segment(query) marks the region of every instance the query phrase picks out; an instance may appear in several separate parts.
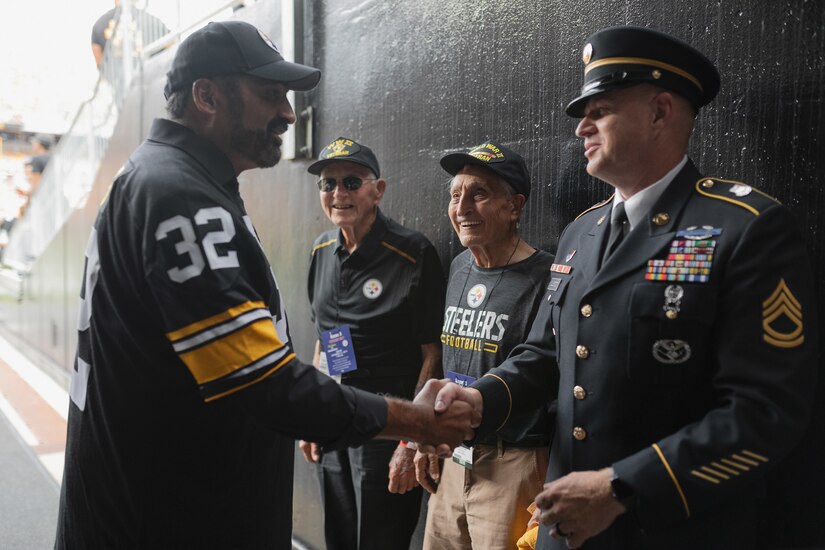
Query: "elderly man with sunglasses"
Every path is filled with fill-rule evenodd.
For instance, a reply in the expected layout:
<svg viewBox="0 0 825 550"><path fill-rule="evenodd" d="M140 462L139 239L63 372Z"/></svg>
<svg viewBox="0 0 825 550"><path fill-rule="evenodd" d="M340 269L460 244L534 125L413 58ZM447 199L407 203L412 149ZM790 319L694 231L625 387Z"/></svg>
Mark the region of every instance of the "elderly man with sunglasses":
<svg viewBox="0 0 825 550"><path fill-rule="evenodd" d="M439 341L445 290L444 274L434 246L420 233L403 227L382 214L378 207L387 187L372 149L342 136L328 145L307 171L318 176L320 206L337 228L324 233L313 243L308 281L308 292L317 335L314 366L348 385L382 395L411 398L426 381L440 373L441 351ZM412 460L415 452L405 450L403 442L371 441L358 448L323 452L316 444L302 441L300 446L308 462L317 464L325 516L325 534L327 549L406 548L417 523L421 500Z"/></svg>

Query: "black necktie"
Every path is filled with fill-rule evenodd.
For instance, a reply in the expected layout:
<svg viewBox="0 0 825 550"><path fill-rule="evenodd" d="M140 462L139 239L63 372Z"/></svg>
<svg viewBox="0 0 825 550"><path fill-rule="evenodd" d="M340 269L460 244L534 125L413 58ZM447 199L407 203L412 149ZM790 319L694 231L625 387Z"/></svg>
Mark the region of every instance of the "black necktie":
<svg viewBox="0 0 825 550"><path fill-rule="evenodd" d="M611 217L612 218L609 237L602 260L602 266L610 256L618 247L629 230L629 225L627 216L625 210L624 202L620 202L613 207L615 211Z"/></svg>

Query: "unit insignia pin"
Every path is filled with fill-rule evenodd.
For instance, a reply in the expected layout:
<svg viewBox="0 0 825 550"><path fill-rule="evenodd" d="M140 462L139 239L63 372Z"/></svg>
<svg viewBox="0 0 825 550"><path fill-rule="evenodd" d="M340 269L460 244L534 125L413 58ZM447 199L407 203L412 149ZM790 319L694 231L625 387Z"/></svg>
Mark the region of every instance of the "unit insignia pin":
<svg viewBox="0 0 825 550"><path fill-rule="evenodd" d="M692 353L690 345L686 341L675 339L662 339L655 342L652 348L652 354L655 360L664 364L680 364L685 362L690 358Z"/></svg>

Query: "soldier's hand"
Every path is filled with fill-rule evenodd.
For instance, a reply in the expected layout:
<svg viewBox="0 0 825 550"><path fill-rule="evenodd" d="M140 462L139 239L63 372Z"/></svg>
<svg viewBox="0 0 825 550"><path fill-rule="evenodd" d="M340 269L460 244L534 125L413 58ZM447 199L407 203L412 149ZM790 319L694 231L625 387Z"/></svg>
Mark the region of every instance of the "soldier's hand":
<svg viewBox="0 0 825 550"><path fill-rule="evenodd" d="M415 454L415 450L406 448L401 445L399 445L394 452L389 464L389 480L388 489L390 493L394 493L403 494L415 488L418 484L416 479L415 466L413 461Z"/></svg>
<svg viewBox="0 0 825 550"><path fill-rule="evenodd" d="M428 453L424 453L417 451L414 458L415 470L415 475L417 480L425 490L431 494L435 493L437 489L437 485L440 479L440 467L438 455Z"/></svg>
<svg viewBox="0 0 825 550"><path fill-rule="evenodd" d="M613 497L610 482L612 475L612 468L606 468L598 471L573 472L545 485L545 489L536 497L536 502L541 511L540 516L542 524L551 528L550 535L555 538L565 538L568 548L578 548L587 540L607 529L619 515L627 509Z"/></svg>
<svg viewBox="0 0 825 550"><path fill-rule="evenodd" d="M321 458L321 454L319 446L315 443L307 442L309 441L299 440L298 445L303 454L306 461L311 464L318 463Z"/></svg>
<svg viewBox="0 0 825 550"><path fill-rule="evenodd" d="M463 402L471 405L471 420L470 425L462 440L472 439L474 435L472 428L478 427L481 421L483 406L483 400L479 391L472 388L464 388L447 379L436 380L431 378L425 385L415 398L414 403L431 405L438 416L447 413L453 405ZM419 449L426 453L434 453L443 458L451 456L452 449L457 445L432 445L425 441L419 441Z"/></svg>

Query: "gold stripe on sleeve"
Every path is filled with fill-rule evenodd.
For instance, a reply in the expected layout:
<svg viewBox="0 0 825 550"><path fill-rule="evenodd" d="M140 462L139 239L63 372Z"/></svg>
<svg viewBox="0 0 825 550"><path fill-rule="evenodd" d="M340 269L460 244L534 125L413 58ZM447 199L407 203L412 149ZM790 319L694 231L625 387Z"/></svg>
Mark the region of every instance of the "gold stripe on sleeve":
<svg viewBox="0 0 825 550"><path fill-rule="evenodd" d="M415 258L382 240L381 244L385 247L395 252L415 265L417 262Z"/></svg>
<svg viewBox="0 0 825 550"><path fill-rule="evenodd" d="M291 353L276 365L257 378L242 385L233 388L205 399L204 402L209 402L231 394L259 382L278 370L284 365L296 357L294 353Z"/></svg>
<svg viewBox="0 0 825 550"><path fill-rule="evenodd" d="M503 427L509 419L512 411L512 395L508 385L502 378L492 373L488 373L483 376L489 376L494 378L500 381L504 386L507 392L509 403L507 415L501 424L496 430L497 431Z"/></svg>
<svg viewBox="0 0 825 550"><path fill-rule="evenodd" d="M675 475L661 450L657 443L651 445L658 455L675 486L684 506L686 512L686 516L690 519L690 511L687 500Z"/></svg>
<svg viewBox="0 0 825 550"><path fill-rule="evenodd" d="M283 344L278 337L274 324L271 319L267 318L257 321L225 336L193 350L178 355L187 366L200 386L229 374L283 347Z"/></svg>
<svg viewBox="0 0 825 550"><path fill-rule="evenodd" d="M728 465L739 469L743 471L749 471L750 469L749 467L734 461L727 458L722 458L721 461Z"/></svg>
<svg viewBox="0 0 825 550"><path fill-rule="evenodd" d="M755 461L744 457L738 454L735 453L731 455L732 458L749 465L752 466L759 466L759 464Z"/></svg>
<svg viewBox="0 0 825 550"><path fill-rule="evenodd" d="M238 316L250 310L267 308L263 301L248 301L231 308L223 312L191 324L178 330L167 333L166 336L171 342L174 342L188 336Z"/></svg>
<svg viewBox="0 0 825 550"><path fill-rule="evenodd" d="M762 462L767 462L770 460L769 459L763 456L748 450L742 450L742 454L746 455Z"/></svg>
<svg viewBox="0 0 825 550"><path fill-rule="evenodd" d="M707 481L711 482L715 484L719 484L721 482L720 481L702 473L696 470L691 470L691 474Z"/></svg>

